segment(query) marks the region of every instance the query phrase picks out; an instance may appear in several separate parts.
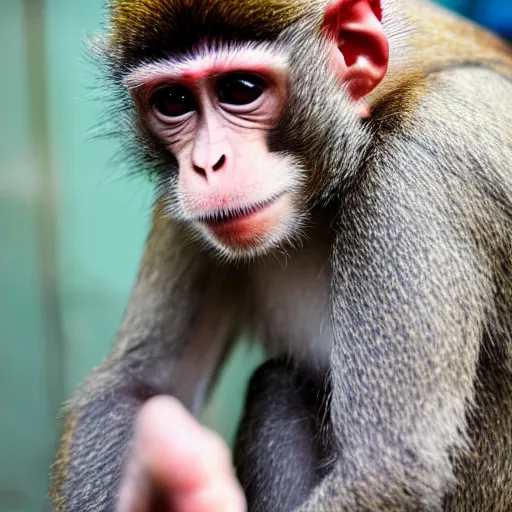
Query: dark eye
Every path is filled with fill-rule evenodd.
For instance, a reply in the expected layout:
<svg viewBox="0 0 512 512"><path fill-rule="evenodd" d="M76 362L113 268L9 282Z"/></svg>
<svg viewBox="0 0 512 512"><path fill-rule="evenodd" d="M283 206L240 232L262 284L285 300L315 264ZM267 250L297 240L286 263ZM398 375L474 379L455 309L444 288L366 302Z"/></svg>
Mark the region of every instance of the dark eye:
<svg viewBox="0 0 512 512"><path fill-rule="evenodd" d="M172 85L160 89L154 93L150 100L150 105L162 115L166 117L178 117L183 115L196 109L195 101L191 93L184 87L176 85Z"/></svg>
<svg viewBox="0 0 512 512"><path fill-rule="evenodd" d="M259 98L264 91L267 85L262 79L255 75L242 73L228 75L221 79L218 85L218 97L221 103L233 105L247 105Z"/></svg>

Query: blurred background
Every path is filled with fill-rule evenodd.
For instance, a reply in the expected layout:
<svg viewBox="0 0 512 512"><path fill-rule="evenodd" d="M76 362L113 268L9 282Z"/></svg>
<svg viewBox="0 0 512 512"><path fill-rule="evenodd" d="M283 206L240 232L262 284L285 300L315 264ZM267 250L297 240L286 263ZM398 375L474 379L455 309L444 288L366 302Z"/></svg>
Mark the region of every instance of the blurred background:
<svg viewBox="0 0 512 512"><path fill-rule="evenodd" d="M96 33L101 25L103 0L0 0L0 288L0 512L44 512L50 509L45 497L48 484L48 469L53 459L59 431L58 408L80 381L104 358L114 338L133 282L149 222L152 192L145 179L131 177L113 161L116 141L92 140L88 136L105 108L96 98L94 68L84 57L83 37ZM247 377L261 357L256 349L243 344L234 354L203 418L231 442L243 399L242 392ZM512 36L512 0L445 0L445 4L489 26L508 37Z"/></svg>

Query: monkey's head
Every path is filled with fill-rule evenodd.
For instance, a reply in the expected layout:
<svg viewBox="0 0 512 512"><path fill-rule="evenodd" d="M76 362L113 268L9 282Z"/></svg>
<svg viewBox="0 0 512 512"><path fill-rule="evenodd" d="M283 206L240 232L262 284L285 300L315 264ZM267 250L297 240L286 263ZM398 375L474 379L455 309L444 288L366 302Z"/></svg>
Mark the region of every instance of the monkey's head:
<svg viewBox="0 0 512 512"><path fill-rule="evenodd" d="M169 214L227 257L239 257L260 254L297 239L312 207L333 197L359 167L369 142L362 118L368 114L364 99L382 81L388 66L388 42L382 27L380 0L110 0L111 25L106 54L114 82L125 94L125 109L131 129L136 135L135 147L157 179Z"/></svg>

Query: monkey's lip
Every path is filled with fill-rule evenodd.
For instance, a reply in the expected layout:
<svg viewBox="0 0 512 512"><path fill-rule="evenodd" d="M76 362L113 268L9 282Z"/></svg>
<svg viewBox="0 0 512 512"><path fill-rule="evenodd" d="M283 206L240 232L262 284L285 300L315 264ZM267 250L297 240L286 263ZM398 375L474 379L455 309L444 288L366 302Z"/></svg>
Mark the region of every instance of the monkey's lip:
<svg viewBox="0 0 512 512"><path fill-rule="evenodd" d="M235 222L241 220L246 219L264 210L280 199L284 194L284 192L275 195L268 199L248 205L241 205L236 207L217 210L199 217L198 221L209 226L213 226Z"/></svg>
<svg viewBox="0 0 512 512"><path fill-rule="evenodd" d="M240 246L247 246L256 244L263 241L269 233L273 231L278 224L280 220L286 193L279 193L266 200L251 204L229 209L218 210L212 214L202 217L201 221L212 233L217 238L227 245Z"/></svg>

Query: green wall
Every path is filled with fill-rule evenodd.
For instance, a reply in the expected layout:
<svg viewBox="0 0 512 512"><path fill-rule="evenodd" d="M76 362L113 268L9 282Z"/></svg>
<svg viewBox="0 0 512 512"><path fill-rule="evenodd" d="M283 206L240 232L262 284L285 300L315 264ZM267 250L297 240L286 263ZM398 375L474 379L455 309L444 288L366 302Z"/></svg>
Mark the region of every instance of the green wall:
<svg viewBox="0 0 512 512"><path fill-rule="evenodd" d="M27 52L22 5L12 0L3 0L0 4L0 68L2 72L0 83L0 329L0 508L1 512L42 510L41 498L45 491L45 470L53 444L55 423L51 409L50 384L46 364L45 324L38 256L38 203L36 198L38 189L37 156L31 136L31 118L26 60Z"/></svg>

